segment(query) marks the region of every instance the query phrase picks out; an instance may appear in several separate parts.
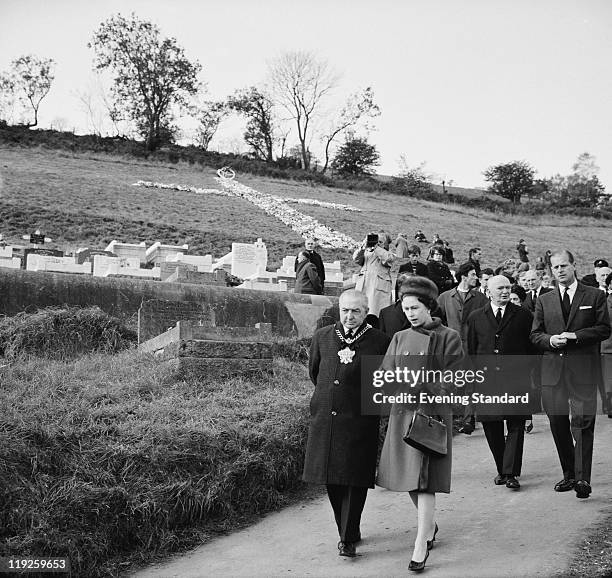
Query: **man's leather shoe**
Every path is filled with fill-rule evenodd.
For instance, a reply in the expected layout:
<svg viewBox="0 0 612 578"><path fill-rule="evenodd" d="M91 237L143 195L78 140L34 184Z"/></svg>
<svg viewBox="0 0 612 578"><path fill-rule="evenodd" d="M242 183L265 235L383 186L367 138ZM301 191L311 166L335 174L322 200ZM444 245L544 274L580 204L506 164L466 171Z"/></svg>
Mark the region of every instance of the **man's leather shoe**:
<svg viewBox="0 0 612 578"><path fill-rule="evenodd" d="M520 488L520 484L518 480L513 476L508 476L508 477L506 481L506 487L512 489L518 489Z"/></svg>
<svg viewBox="0 0 612 578"><path fill-rule="evenodd" d="M474 426L469 423L467 423L463 425L458 429L459 433L464 433L462 434L470 435L474 432L475 428Z"/></svg>
<svg viewBox="0 0 612 578"><path fill-rule="evenodd" d="M573 489L576 483L574 479L564 479L555 484L554 489L557 492L564 492L569 491Z"/></svg>
<svg viewBox="0 0 612 578"><path fill-rule="evenodd" d="M507 477L506 475L498 474L494 479L494 484L497 485L502 485L506 484Z"/></svg>
<svg viewBox="0 0 612 578"><path fill-rule="evenodd" d="M347 557L356 557L356 551L355 544L351 542L346 542L340 541L338 544L339 555Z"/></svg>
<svg viewBox="0 0 612 578"><path fill-rule="evenodd" d="M592 489L589 483L583 480L578 480L575 484L574 488L576 493L576 498L588 498L592 491Z"/></svg>
<svg viewBox="0 0 612 578"><path fill-rule="evenodd" d="M410 561L408 569L412 571L418 572L422 571L425 567L425 564L429 555L429 550L427 550L424 560L421 562L416 562L412 560Z"/></svg>

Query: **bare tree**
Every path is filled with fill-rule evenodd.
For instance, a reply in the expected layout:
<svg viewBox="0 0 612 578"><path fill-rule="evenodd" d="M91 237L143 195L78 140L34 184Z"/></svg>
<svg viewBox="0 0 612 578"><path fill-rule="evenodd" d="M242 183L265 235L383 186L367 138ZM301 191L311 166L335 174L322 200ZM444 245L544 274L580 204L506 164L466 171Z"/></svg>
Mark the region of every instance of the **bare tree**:
<svg viewBox="0 0 612 578"><path fill-rule="evenodd" d="M317 59L314 54L302 51L284 53L270 64L269 71L273 91L278 102L290 115L296 122L298 137L300 143L302 168L308 170L310 166L310 157L307 144L313 119L318 111L322 100L337 84L338 78L336 74L331 71L326 61Z"/></svg>
<svg viewBox="0 0 612 578"><path fill-rule="evenodd" d="M198 125L195 132L196 145L206 151L208 148L212 139L217 131L221 121L228 115L228 109L224 102L207 101L194 108L193 113L195 117L198 121Z"/></svg>
<svg viewBox="0 0 612 578"><path fill-rule="evenodd" d="M361 91L350 96L338 115L332 123L328 131L324 136L325 150L325 159L322 171L324 174L328 168L330 153L330 148L333 141L341 134L350 132L354 132L355 127L359 124L363 124L363 128L367 130L371 128L369 121L376 117L380 116L380 108L375 104L373 92L370 86ZM348 140L353 140L353 134Z"/></svg>

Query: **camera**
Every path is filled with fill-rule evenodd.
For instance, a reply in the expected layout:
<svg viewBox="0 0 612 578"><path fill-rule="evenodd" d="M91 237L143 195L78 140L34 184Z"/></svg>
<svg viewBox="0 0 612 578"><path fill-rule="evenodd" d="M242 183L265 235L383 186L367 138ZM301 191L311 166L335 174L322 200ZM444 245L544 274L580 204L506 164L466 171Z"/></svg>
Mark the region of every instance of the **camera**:
<svg viewBox="0 0 612 578"><path fill-rule="evenodd" d="M372 248L377 246L379 239L379 238L378 234L377 234L372 233L367 235L366 240L366 248Z"/></svg>

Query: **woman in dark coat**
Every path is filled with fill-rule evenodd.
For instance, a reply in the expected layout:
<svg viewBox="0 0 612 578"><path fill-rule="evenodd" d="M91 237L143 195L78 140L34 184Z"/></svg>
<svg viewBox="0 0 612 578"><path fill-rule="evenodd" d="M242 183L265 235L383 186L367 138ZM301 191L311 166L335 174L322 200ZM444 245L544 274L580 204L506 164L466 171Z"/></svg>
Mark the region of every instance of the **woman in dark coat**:
<svg viewBox="0 0 612 578"><path fill-rule="evenodd" d="M447 426L447 454L441 458L426 454L406 444L403 439L414 414L415 405L393 404L379 465L377 484L393 491L408 492L417 510L418 528L409 569L416 571L422 570L434 542L437 531L435 520L435 492L450 493L452 453L452 421L450 403L418 404L426 414L440 416ZM382 369L391 370L401 366L401 355L426 355L426 368L440 370L454 369L462 366L464 355L459 332L441 325L440 319L431 317L431 310L436 303L437 288L430 280L422 277L413 277L406 280L407 286L403 285L402 307L412 327L395 334L387 351ZM423 390L436 395L450 393L443 384L428 383L414 389L417 394Z"/></svg>
<svg viewBox="0 0 612 578"><path fill-rule="evenodd" d="M451 272L447 264L443 262L444 253L441 248L433 247L430 254L430 259L427 264L427 277L434 282L440 294L454 287L455 286L455 282Z"/></svg>
<svg viewBox="0 0 612 578"><path fill-rule="evenodd" d="M390 340L388 336L367 324L365 320L368 309L367 297L359 291L350 290L341 294L339 302L340 322L319 329L314 334L310 351L309 370L315 390L310 403L310 422L303 475L305 482L326 485L340 535L340 555L355 557L355 543L360 540L360 520L368 489L374 487L379 431L379 416L363 415L361 405L361 364L363 356L384 355Z"/></svg>
<svg viewBox="0 0 612 578"><path fill-rule="evenodd" d="M305 252L300 252L297 257L298 263L296 270L296 281L294 291L294 293L307 294L321 294L321 282L316 267L310 260Z"/></svg>

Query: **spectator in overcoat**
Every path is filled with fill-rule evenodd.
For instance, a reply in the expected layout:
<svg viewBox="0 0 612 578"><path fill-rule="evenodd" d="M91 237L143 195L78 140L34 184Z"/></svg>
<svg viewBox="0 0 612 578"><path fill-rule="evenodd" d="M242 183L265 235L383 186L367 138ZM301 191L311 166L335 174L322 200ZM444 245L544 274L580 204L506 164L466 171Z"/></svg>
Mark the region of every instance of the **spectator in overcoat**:
<svg viewBox="0 0 612 578"><path fill-rule="evenodd" d="M298 264L296 270L296 279L294 292L302 294L321 294L321 282L314 264L309 259L306 251L301 251L298 255Z"/></svg>
<svg viewBox="0 0 612 578"><path fill-rule="evenodd" d="M304 245L305 247L304 251L311 263L315 266L320 282L320 289L319 294L323 294L324 290L325 274L325 269L321 255L315 250L316 243L314 238L309 237L305 239ZM296 256L294 268L297 275L298 261Z"/></svg>
<svg viewBox="0 0 612 578"><path fill-rule="evenodd" d="M354 252L353 259L361 268L356 284L355 289L363 292L367 295L369 306L369 314L378 316L381 309L393 303L393 291L391 273L391 265L396 256L389 249L390 238L385 232L368 234L361 247Z"/></svg>

